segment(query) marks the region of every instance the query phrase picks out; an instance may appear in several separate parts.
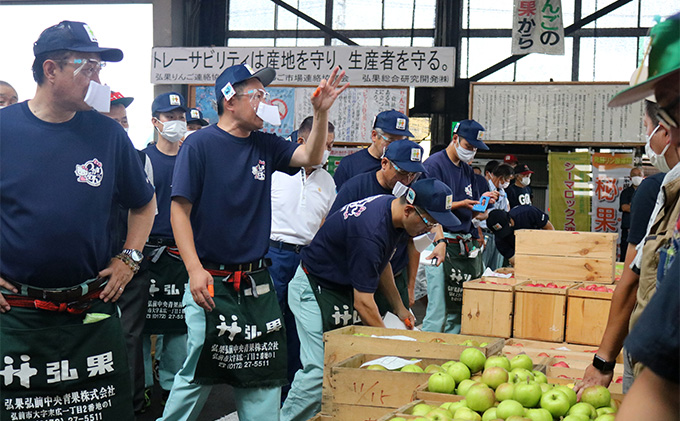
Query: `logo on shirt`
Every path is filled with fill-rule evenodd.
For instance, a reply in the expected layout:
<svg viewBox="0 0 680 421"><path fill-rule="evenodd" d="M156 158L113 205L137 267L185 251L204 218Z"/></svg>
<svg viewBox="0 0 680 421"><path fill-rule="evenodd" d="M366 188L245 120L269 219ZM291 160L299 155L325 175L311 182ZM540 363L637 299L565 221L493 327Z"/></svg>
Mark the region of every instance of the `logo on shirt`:
<svg viewBox="0 0 680 421"><path fill-rule="evenodd" d="M75 174L79 183L86 183L91 186L96 187L100 186L101 182L103 178L103 168L102 163L95 158L88 161L83 164L77 164L75 168Z"/></svg>
<svg viewBox="0 0 680 421"><path fill-rule="evenodd" d="M375 196L364 199L350 203L344 206L341 210L343 217L343 219L347 219L351 216L355 217L359 217L366 209L365 205L376 199L376 198L380 196Z"/></svg>
<svg viewBox="0 0 680 421"><path fill-rule="evenodd" d="M265 181L265 161L261 160L259 160L257 165L253 166L252 169L252 174L254 175L254 179L261 181Z"/></svg>
<svg viewBox="0 0 680 421"><path fill-rule="evenodd" d="M472 189L472 185L470 184L465 187L465 192L467 196L472 197L473 195Z"/></svg>

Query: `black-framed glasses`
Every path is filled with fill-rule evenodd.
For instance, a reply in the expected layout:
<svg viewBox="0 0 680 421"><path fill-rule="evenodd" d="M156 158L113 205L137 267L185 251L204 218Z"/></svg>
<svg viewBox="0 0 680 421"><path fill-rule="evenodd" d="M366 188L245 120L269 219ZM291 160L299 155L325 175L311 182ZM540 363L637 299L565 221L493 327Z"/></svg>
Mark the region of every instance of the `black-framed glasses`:
<svg viewBox="0 0 680 421"><path fill-rule="evenodd" d="M399 176L405 177L409 180L413 180L420 175L420 172L410 172L400 169L394 162L390 161L391 164Z"/></svg>
<svg viewBox="0 0 680 421"><path fill-rule="evenodd" d="M414 206L414 209L417 214L425 224L428 229L432 229L438 226L439 224L435 222L435 223L428 221L422 214L418 209L418 207Z"/></svg>
<svg viewBox="0 0 680 421"><path fill-rule="evenodd" d="M59 60L67 64L72 64L77 67L74 73L74 77L80 73L84 74L88 78L95 74L98 75L102 68L106 67L106 62L93 59L73 59L72 61L66 60Z"/></svg>
<svg viewBox="0 0 680 421"><path fill-rule="evenodd" d="M662 121L671 127L678 128L678 123L670 114L668 110L672 108L677 105L680 100L680 96L678 96L669 104L663 107L659 106L659 110L657 111L656 116L658 120Z"/></svg>

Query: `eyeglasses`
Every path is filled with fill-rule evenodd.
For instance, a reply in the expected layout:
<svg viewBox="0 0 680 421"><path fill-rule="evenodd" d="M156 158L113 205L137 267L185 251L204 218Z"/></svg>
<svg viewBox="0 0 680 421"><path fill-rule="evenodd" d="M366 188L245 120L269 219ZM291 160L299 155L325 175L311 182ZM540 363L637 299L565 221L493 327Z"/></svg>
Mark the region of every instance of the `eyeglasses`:
<svg viewBox="0 0 680 421"><path fill-rule="evenodd" d="M418 172L410 172L400 169L394 162L390 161L391 164L399 176L405 177L409 180L413 180L421 174Z"/></svg>
<svg viewBox="0 0 680 421"><path fill-rule="evenodd" d="M678 96L669 104L663 107L659 106L659 110L656 114L657 119L661 121L674 128L678 128L678 122L670 115L668 110L672 108L677 105L680 100L680 96Z"/></svg>
<svg viewBox="0 0 680 421"><path fill-rule="evenodd" d="M85 76L89 78L96 74L98 75L102 68L106 66L106 62L93 59L74 59L71 61L59 60L67 64L72 64L78 67L74 72L74 77L82 72Z"/></svg>
<svg viewBox="0 0 680 421"><path fill-rule="evenodd" d="M389 138L384 135L380 134L382 135L379 135L383 140L385 142L388 144L390 144L390 143L398 140L402 140L406 138L404 137L402 137L397 139L393 139Z"/></svg>
<svg viewBox="0 0 680 421"><path fill-rule="evenodd" d="M439 224L437 223L429 222L421 213L415 205L414 208L414 209L417 214L425 224L428 229L432 229L438 226Z"/></svg>
<svg viewBox="0 0 680 421"><path fill-rule="evenodd" d="M237 94L237 96L250 96L250 101L256 100L260 102L268 103L270 100L270 93L263 89L253 89L241 94Z"/></svg>

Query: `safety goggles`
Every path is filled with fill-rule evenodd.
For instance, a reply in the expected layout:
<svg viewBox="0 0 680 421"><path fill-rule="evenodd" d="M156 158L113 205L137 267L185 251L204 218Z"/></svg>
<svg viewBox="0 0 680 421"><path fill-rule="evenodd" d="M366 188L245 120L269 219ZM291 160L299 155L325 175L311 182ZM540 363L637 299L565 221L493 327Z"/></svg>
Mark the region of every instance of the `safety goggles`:
<svg viewBox="0 0 680 421"><path fill-rule="evenodd" d="M404 177L411 181L415 180L420 174L420 172L410 172L400 169L394 162L390 161L391 164L399 176Z"/></svg>
<svg viewBox="0 0 680 421"><path fill-rule="evenodd" d="M427 220L421 213L418 209L418 207L414 206L414 209L417 214L425 224L428 229L432 229L438 226L439 224L435 222L434 223Z"/></svg>
<svg viewBox="0 0 680 421"><path fill-rule="evenodd" d="M93 59L74 59L70 61L68 60L59 60L62 62L67 64L71 64L77 67L74 73L74 77L81 73L90 79L94 74L98 75L102 68L106 66L106 62Z"/></svg>

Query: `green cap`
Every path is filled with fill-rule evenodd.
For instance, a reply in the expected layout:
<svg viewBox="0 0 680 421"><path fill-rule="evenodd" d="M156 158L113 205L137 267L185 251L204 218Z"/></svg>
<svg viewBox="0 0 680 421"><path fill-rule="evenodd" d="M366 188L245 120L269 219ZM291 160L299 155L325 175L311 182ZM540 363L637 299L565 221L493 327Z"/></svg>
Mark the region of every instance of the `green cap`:
<svg viewBox="0 0 680 421"><path fill-rule="evenodd" d="M651 44L651 50L648 59L648 66L649 70L648 79L617 94L608 104L609 107L616 107L626 105L642 99L654 93L654 89L657 82L674 73L680 73L680 13L669 17L656 25L650 30Z"/></svg>

